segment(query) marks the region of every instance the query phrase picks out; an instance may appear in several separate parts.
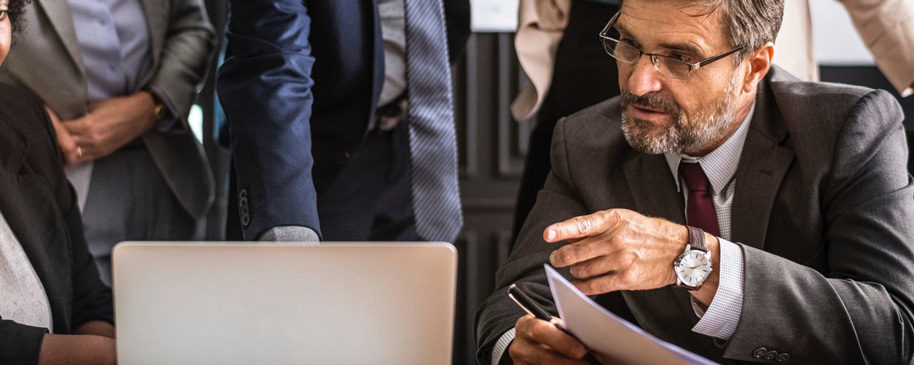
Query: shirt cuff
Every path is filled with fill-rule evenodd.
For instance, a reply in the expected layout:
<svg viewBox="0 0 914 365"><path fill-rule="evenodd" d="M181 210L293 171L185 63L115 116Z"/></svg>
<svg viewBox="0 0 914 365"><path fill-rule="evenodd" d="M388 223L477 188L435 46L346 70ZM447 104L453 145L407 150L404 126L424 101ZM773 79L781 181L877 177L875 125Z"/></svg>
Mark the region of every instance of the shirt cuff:
<svg viewBox="0 0 914 365"><path fill-rule="evenodd" d="M692 297L693 308L701 320L692 328L693 332L724 340L728 340L732 336L739 321L743 302L743 278L744 256L739 246L722 238L718 238L720 242L720 282L714 298L704 313L700 313L701 306L696 306L696 299Z"/></svg>
<svg viewBox="0 0 914 365"><path fill-rule="evenodd" d="M276 226L264 232L258 239L259 241L266 242L304 242L315 243L320 241L319 235L313 230L307 227L301 226Z"/></svg>
<svg viewBox="0 0 914 365"><path fill-rule="evenodd" d="M493 347L491 355L491 364L496 365L500 363L502 357L510 344L513 340L515 336L515 330L516 329L512 328L504 334L500 338Z"/></svg>

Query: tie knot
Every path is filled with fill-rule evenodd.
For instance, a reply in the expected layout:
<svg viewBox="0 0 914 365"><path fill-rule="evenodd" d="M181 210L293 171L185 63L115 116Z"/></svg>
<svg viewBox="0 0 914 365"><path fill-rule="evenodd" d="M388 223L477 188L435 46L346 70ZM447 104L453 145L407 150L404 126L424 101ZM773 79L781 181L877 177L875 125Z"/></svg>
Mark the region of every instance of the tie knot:
<svg viewBox="0 0 914 365"><path fill-rule="evenodd" d="M679 166L679 173L687 187L691 191L709 191L711 190L709 181L700 165L697 163L691 163L681 162Z"/></svg>

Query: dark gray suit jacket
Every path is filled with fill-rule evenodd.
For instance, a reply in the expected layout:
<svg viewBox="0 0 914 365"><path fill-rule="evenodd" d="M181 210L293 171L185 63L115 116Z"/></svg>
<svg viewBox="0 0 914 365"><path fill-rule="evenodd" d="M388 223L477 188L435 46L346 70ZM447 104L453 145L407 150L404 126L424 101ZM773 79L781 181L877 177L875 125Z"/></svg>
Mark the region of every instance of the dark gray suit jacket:
<svg viewBox="0 0 914 365"><path fill-rule="evenodd" d="M914 186L906 168L908 153L899 105L887 92L848 86L801 82L775 66L759 87L755 111L738 168L732 215L732 240L740 245L745 256L744 300L739 324L729 341L718 341L690 331L698 320L690 305L688 292L670 287L645 291L619 292L597 296L597 301L662 339L719 362L766 361L752 356L759 347L790 355L786 363L911 363L914 329ZM615 98L570 116L556 126L552 150L553 169L505 266L498 272L496 291L481 307L476 318L478 359L486 364L495 341L524 314L505 295L506 286L516 282L554 310L542 267L557 245L545 243L541 237L546 226L575 216L612 208L625 208L684 224L684 203L663 156L642 154L629 147L620 130L620 99Z"/></svg>

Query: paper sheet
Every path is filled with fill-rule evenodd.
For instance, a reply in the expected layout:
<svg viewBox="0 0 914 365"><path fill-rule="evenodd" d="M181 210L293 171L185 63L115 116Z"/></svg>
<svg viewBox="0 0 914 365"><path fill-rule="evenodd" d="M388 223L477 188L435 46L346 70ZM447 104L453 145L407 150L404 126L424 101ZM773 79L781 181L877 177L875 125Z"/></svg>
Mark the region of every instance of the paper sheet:
<svg viewBox="0 0 914 365"><path fill-rule="evenodd" d="M608 311L582 293L550 266L544 265L552 294L560 316L567 330L583 343L593 354L614 364L716 364L709 360L661 340Z"/></svg>
<svg viewBox="0 0 914 365"><path fill-rule="evenodd" d="M514 32L517 27L519 0L471 0L471 28L473 32Z"/></svg>

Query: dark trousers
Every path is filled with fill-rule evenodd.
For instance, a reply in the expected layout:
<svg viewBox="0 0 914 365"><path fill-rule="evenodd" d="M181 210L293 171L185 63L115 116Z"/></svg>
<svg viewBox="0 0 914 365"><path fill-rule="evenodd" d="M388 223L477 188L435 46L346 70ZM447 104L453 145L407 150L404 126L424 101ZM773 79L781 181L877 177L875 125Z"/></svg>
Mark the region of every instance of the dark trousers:
<svg viewBox="0 0 914 365"><path fill-rule="evenodd" d="M537 123L532 132L516 204L513 235L515 239L535 202L537 193L541 190L551 169L550 152L553 131L558 120L563 117L619 94L618 71L615 60L605 52L597 36L619 7L582 0L574 0L572 4L569 21L562 40L558 45L552 83L536 119Z"/></svg>
<svg viewBox="0 0 914 365"><path fill-rule="evenodd" d="M83 214L84 229L89 249L94 257L102 279L107 284L111 285L111 252L115 244L124 241L180 241L199 240L203 238L203 225L196 221L181 205L168 186L145 147L140 143L131 143L110 155L95 161L87 199Z"/></svg>
<svg viewBox="0 0 914 365"><path fill-rule="evenodd" d="M402 122L390 131L371 131L360 149L348 159L345 167L326 191L318 193L318 211L323 241L421 241L415 229L410 186L410 160L408 126ZM229 191L229 210L227 226L227 240L242 240L234 177L233 171Z"/></svg>

